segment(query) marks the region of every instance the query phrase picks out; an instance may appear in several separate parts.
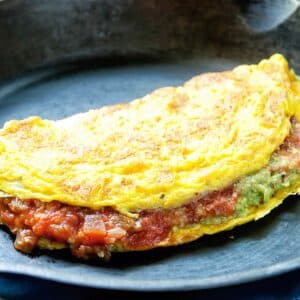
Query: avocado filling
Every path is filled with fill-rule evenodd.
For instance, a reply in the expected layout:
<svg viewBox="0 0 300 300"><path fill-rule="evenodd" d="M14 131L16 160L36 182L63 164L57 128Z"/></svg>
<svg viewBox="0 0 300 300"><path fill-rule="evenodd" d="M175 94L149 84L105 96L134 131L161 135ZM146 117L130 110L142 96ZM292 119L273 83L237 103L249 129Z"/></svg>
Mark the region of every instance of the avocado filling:
<svg viewBox="0 0 300 300"><path fill-rule="evenodd" d="M299 156L299 150L295 147L291 147L288 152L293 154L291 156L284 154L282 154L280 149L278 153L274 153L269 162L269 165L259 171L242 178L234 184L234 190L239 196L233 216L220 216L208 218L202 221L202 223L207 225L222 224L234 218L246 216L249 212L249 209L257 207L268 202L276 193L285 188L287 188L293 185L299 180L300 174L299 163L297 159Z"/></svg>
<svg viewBox="0 0 300 300"><path fill-rule="evenodd" d="M240 195L236 208L235 216L239 216L238 217L247 215L249 208L257 206L260 204L266 203L281 189L289 187L295 183L299 178L300 169L292 170L288 172L284 171L272 173L270 169L265 168L260 171L252 175L246 177L240 180L235 186L236 190Z"/></svg>

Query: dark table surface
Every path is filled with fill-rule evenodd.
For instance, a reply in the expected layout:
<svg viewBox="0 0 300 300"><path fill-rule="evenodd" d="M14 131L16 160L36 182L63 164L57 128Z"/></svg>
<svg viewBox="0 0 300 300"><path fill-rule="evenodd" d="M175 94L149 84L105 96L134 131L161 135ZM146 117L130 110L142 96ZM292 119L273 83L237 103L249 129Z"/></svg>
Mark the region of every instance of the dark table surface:
<svg viewBox="0 0 300 300"><path fill-rule="evenodd" d="M92 289L75 286L66 285L54 282L46 281L29 277L4 274L0 275L0 293L1 299L19 299L30 300L41 299L45 300L49 299L53 299L57 300L62 299L70 299L74 300L85 299L120 299L121 296L132 300L139 299L145 300L154 298L161 299L182 299L186 300L193 299L209 300L214 299L289 299L297 300L300 299L300 270L267 279L242 285L211 290L184 292L162 293L140 293Z"/></svg>

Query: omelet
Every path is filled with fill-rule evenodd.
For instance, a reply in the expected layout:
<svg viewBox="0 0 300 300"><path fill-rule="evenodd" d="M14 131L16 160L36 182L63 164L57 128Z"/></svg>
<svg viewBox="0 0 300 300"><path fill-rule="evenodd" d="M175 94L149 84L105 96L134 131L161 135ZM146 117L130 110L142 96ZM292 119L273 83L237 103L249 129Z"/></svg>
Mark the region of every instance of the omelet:
<svg viewBox="0 0 300 300"><path fill-rule="evenodd" d="M58 121L44 120L36 116L7 122L0 133L0 219L17 237L15 243L16 248L24 252L30 252L37 246L50 249L69 247L75 256L86 258L97 256L108 258L111 252L141 250L180 244L196 239L205 234L213 234L262 217L282 202L288 195L297 193L300 187L300 84L283 55L276 54L255 65L241 65L230 71L204 74L195 77L178 87L167 87L158 89L146 96L128 103L109 106L72 116Z"/></svg>

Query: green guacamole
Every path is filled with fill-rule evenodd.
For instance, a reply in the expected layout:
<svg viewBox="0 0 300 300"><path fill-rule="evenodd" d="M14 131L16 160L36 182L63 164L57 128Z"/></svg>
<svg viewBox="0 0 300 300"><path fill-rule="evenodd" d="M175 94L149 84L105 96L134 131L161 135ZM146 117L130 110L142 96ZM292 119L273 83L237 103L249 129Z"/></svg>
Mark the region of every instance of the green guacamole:
<svg viewBox="0 0 300 300"><path fill-rule="evenodd" d="M299 176L299 170L294 170L287 172L283 171L271 174L273 173L267 168L265 168L260 171L252 175L247 176L242 179L235 185L235 189L240 195L236 208L236 216L245 216L247 213L249 207L258 206L259 204L268 202L271 197L278 191L282 189L290 186L296 181Z"/></svg>
<svg viewBox="0 0 300 300"><path fill-rule="evenodd" d="M276 192L283 188L291 186L295 182L299 179L300 170L294 170L287 172L282 171L280 172L272 173L268 167L253 174L247 176L238 181L235 185L235 189L239 194L240 196L237 203L234 215L229 217L221 216L209 218L202 220L201 224L211 225L220 224L224 223L233 218L245 216L248 214L248 209L252 207L258 206L259 204L266 203L273 197Z"/></svg>

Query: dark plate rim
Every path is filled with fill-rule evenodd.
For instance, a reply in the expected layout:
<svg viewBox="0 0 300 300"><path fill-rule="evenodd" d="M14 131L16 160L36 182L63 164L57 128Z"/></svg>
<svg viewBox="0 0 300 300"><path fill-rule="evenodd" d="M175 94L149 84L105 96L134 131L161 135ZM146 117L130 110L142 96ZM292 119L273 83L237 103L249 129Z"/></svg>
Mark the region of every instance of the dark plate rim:
<svg viewBox="0 0 300 300"><path fill-rule="evenodd" d="M89 275L85 273L83 277L77 274L69 274L64 275L62 271L58 277L56 270L44 270L35 266L19 264L13 264L1 262L0 265L0 273L4 274L4 273L29 276L41 279L49 280L61 283L94 288L108 289L113 290L136 291L140 292L145 291L153 292L160 291L185 291L210 289L235 285L251 282L271 277L295 270L300 269L300 257L283 262L242 272L237 272L230 274L212 276L205 279L196 278L192 279L139 280L131 279L114 278L105 275L99 276L99 280L95 281L93 276L89 278Z"/></svg>

